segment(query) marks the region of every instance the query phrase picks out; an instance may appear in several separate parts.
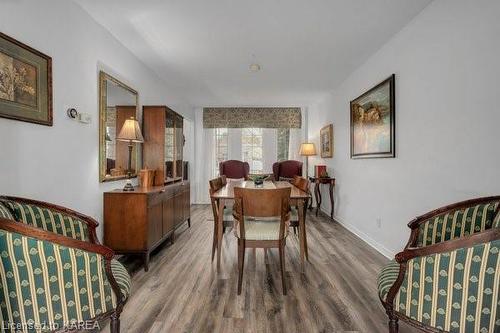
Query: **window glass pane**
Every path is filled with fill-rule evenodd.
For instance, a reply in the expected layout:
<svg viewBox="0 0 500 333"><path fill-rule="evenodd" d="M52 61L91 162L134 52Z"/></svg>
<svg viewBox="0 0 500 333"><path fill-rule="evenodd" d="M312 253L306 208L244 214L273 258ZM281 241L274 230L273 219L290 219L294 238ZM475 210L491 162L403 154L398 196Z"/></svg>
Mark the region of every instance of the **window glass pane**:
<svg viewBox="0 0 500 333"><path fill-rule="evenodd" d="M243 128L242 131L242 157L243 161L248 162L250 166L250 173L263 173L262 148L262 134L263 132L261 128Z"/></svg>

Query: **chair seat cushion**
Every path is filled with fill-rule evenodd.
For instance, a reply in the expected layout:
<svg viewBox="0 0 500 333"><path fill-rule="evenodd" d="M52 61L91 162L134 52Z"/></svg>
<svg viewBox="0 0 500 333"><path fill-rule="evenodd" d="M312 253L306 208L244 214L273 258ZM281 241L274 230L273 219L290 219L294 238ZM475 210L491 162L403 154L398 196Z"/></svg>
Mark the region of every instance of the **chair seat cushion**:
<svg viewBox="0 0 500 333"><path fill-rule="evenodd" d="M260 217L258 218L245 216L244 221L245 219L245 240L279 240L280 222L280 217ZM241 239L240 233L240 229L238 225L235 229L236 236ZM288 233L288 228L285 228L285 233L284 237L286 237Z"/></svg>
<svg viewBox="0 0 500 333"><path fill-rule="evenodd" d="M131 279L126 269L118 260L114 259L111 262L111 267L112 273L121 291L125 298L126 299L129 297L131 288Z"/></svg>
<svg viewBox="0 0 500 333"><path fill-rule="evenodd" d="M378 280L378 292L381 299L385 301L389 290L397 279L399 273L400 267L399 263L393 259L383 268L379 275Z"/></svg>

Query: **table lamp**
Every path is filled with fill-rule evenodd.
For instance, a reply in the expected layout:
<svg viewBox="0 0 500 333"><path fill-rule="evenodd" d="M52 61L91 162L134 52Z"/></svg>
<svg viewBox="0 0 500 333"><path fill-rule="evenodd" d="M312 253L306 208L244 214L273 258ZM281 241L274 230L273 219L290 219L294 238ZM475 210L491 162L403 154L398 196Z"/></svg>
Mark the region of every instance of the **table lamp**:
<svg viewBox="0 0 500 333"><path fill-rule="evenodd" d="M306 179L308 179L308 160L309 156L312 156L317 155L314 143L310 143L306 142L307 143L302 143L300 147L299 154L306 157L306 168L305 166L306 172Z"/></svg>
<svg viewBox="0 0 500 333"><path fill-rule="evenodd" d="M131 165L132 151L134 143L141 143L145 141L142 135L138 121L132 117L129 119L125 120L124 124L121 129L116 139L116 140L128 142L128 158L127 181L125 187L122 189L125 191L135 191L131 183L132 167Z"/></svg>

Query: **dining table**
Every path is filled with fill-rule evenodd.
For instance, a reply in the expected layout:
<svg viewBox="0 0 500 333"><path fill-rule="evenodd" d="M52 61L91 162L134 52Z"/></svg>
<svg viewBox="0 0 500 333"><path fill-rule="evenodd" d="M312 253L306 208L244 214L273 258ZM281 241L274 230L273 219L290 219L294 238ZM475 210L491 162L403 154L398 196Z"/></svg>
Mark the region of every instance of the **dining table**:
<svg viewBox="0 0 500 333"><path fill-rule="evenodd" d="M308 260L307 238L305 222L306 222L306 216L307 204L310 198L310 194L285 181L264 181L262 185L257 185L252 181L241 180L237 181L228 181L222 188L211 195L211 198L215 200L217 204L217 210L215 218L217 225L217 271L220 271L221 259L221 255L223 235L223 213L218 213L224 211L224 207L230 203L234 202L234 188L236 187L258 189L275 189L287 187L291 187L290 204L292 206L297 206L299 222L299 241L301 266L303 269L305 260Z"/></svg>

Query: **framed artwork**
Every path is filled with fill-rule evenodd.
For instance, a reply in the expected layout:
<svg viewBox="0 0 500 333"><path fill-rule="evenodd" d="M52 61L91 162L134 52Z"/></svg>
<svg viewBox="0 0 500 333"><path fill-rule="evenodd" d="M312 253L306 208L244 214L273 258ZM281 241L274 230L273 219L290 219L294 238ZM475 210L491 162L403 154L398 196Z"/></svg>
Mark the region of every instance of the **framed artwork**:
<svg viewBox="0 0 500 333"><path fill-rule="evenodd" d="M372 158L395 158L395 75L393 74L388 78L360 96L350 102L351 138L351 159Z"/></svg>
<svg viewBox="0 0 500 333"><path fill-rule="evenodd" d="M320 130L320 153L322 158L329 158L333 157L333 125L331 124L324 127Z"/></svg>
<svg viewBox="0 0 500 333"><path fill-rule="evenodd" d="M4 34L0 33L0 117L51 126L53 125L52 106L52 61L50 57Z"/></svg>

